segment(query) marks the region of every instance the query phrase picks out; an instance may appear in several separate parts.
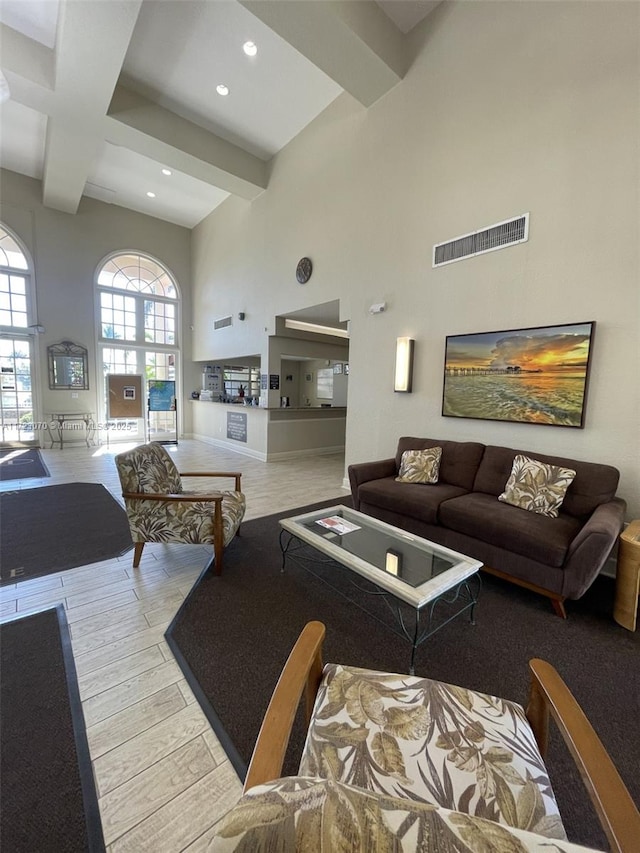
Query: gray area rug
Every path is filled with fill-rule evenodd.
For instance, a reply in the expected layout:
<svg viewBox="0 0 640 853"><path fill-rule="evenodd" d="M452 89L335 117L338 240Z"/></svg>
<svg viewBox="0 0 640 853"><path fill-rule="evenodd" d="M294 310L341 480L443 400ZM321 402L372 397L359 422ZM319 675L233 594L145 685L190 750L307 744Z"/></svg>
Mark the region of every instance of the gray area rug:
<svg viewBox="0 0 640 853"><path fill-rule="evenodd" d="M9 448L0 450L0 481L49 477L50 473L43 460L40 451L36 448Z"/></svg>
<svg viewBox="0 0 640 853"><path fill-rule="evenodd" d="M316 618L327 625L324 660L392 672L407 672L410 645L379 621L325 585L322 566L313 574L290 561L282 574L278 519L311 510L311 506L243 523L240 535L227 548L222 576L205 573L175 618L166 635L240 776L244 774L265 711L282 666L305 622ZM476 626L463 617L450 623L418 648L415 673L527 704L529 659L542 657L557 667L599 734L635 800L640 802L640 741L636 733L640 701L640 632L628 632L612 620L613 580L601 576L582 599L567 603L568 620L558 618L545 598L485 574L476 613ZM553 728L548 759L550 776L570 840L603 849L609 848L573 763L557 731ZM304 728L297 720L285 769L294 773L302 748ZM346 503L344 496L330 503Z"/></svg>
<svg viewBox="0 0 640 853"><path fill-rule="evenodd" d="M0 493L0 575L2 584L13 583L116 557L124 553L133 547L125 511L102 484L91 483L73 483Z"/></svg>

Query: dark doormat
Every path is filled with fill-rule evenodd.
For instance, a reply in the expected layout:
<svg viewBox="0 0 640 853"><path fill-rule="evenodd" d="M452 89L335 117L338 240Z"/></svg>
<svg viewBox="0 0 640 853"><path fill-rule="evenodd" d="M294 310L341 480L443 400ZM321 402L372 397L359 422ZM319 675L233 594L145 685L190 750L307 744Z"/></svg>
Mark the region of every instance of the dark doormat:
<svg viewBox="0 0 640 853"><path fill-rule="evenodd" d="M18 479L39 478L51 476L38 449L32 448L18 448L14 447L0 450L0 481L6 481Z"/></svg>
<svg viewBox="0 0 640 853"><path fill-rule="evenodd" d="M0 493L0 575L2 584L38 577L83 565L117 557L133 547L125 511L103 485L91 483L73 483Z"/></svg>
<svg viewBox="0 0 640 853"><path fill-rule="evenodd" d="M204 573L167 631L167 639L186 675L195 682L194 690L241 778L244 774L263 716L282 667L305 622L317 619L327 625L324 660L390 672L408 672L410 643L328 587L321 577L327 566L313 574L289 560L282 574L278 519L311 510L307 507L243 523L240 536L227 547L222 576ZM529 681L528 661L537 656L553 664L572 690L602 740L635 800L640 800L640 741L636 733L640 702L640 632L628 632L612 619L614 581L601 576L581 600L567 602L568 620L556 616L546 598L484 574L474 625L461 616L419 646L416 658L416 674L503 697L526 705ZM570 840L602 849L609 847L569 754L553 726L548 756L549 773ZM295 773L303 745L304 726L297 720L284 772Z"/></svg>
<svg viewBox="0 0 640 853"><path fill-rule="evenodd" d="M79 852L101 853L105 848L67 622L63 607L56 607L0 625L2 679L0 685L2 714L0 720L0 765L2 769L2 807L0 811L0 835L3 849L12 853L74 853Z"/></svg>

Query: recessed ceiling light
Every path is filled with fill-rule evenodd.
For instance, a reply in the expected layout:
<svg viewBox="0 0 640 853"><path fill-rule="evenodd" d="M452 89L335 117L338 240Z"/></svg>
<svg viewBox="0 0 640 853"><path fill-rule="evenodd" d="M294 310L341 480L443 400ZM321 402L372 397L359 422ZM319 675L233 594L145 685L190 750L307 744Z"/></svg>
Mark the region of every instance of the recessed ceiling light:
<svg viewBox="0 0 640 853"><path fill-rule="evenodd" d="M166 176L170 176L172 173L173 172L169 169L165 168L162 169L162 174Z"/></svg>
<svg viewBox="0 0 640 853"><path fill-rule="evenodd" d="M248 41L243 44L243 49L246 55L251 56L255 56L257 53L257 46L253 41Z"/></svg>
<svg viewBox="0 0 640 853"><path fill-rule="evenodd" d="M216 91L222 96L227 96L229 93L229 88L224 84L218 84L216 88Z"/></svg>
<svg viewBox="0 0 640 853"><path fill-rule="evenodd" d="M157 195L153 192L149 191L145 194L150 198L155 198L156 196Z"/></svg>

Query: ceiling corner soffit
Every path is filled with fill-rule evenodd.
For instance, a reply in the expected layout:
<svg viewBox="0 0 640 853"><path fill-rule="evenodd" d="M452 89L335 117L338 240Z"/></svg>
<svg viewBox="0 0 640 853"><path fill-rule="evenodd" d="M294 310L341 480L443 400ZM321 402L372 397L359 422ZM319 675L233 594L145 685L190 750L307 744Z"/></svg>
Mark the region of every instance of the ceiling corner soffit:
<svg viewBox="0 0 640 853"><path fill-rule="evenodd" d="M239 0L240 4L290 44L367 108L401 81L409 65L406 39L373 0L363 0L359 2L324 0Z"/></svg>
<svg viewBox="0 0 640 853"><path fill-rule="evenodd" d="M0 63L3 71L11 83L13 77L20 78L20 81L50 90L54 89L55 71L55 54L53 50L4 24L0 22ZM15 97L13 85L11 94Z"/></svg>

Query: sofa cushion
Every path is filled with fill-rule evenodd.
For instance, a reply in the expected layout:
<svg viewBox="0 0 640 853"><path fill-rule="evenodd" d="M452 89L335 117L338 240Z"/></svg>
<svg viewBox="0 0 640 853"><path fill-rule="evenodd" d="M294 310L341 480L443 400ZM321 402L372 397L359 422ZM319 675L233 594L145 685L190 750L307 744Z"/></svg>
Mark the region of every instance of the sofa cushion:
<svg viewBox="0 0 640 853"><path fill-rule="evenodd" d="M459 487L440 482L432 485L428 484L398 483L393 476L363 483L359 488L358 493L360 505L371 505L409 518L416 519L434 525L438 523L438 508L441 502L467 493Z"/></svg>
<svg viewBox="0 0 640 853"><path fill-rule="evenodd" d="M452 530L516 553L547 565L559 568L564 564L569 546L581 527L580 521L564 513L557 518L551 518L523 510L498 501L496 496L475 492L445 501L440 505L439 518L441 523Z"/></svg>
<svg viewBox="0 0 640 853"><path fill-rule="evenodd" d="M515 455L512 470L503 493L498 496L498 500L520 508L553 518L557 518L567 490L575 477L576 472L572 469L551 465L523 455Z"/></svg>
<svg viewBox="0 0 640 853"><path fill-rule="evenodd" d="M541 461L553 465L571 468L576 471L576 477L568 489L562 506L563 512L575 517L583 519L591 514L597 506L614 498L619 480L619 470L606 464L585 462L566 458L496 446L487 446L481 461L472 487L472 491L497 496L503 492L511 471L515 456L521 454L532 456Z"/></svg>
<svg viewBox="0 0 640 853"><path fill-rule="evenodd" d="M442 448L438 446L421 450L408 450L403 453L398 477L396 477L396 482L434 484L438 482L440 464L442 452Z"/></svg>
<svg viewBox="0 0 640 853"><path fill-rule="evenodd" d="M451 485L458 486L468 492L472 489L477 470L484 453L484 445L476 442L467 442L445 441L427 438L409 437L401 437L398 442L396 457L396 468L399 472L403 453L407 450L420 450L437 446L442 446L442 455L439 474L439 483L446 483Z"/></svg>

